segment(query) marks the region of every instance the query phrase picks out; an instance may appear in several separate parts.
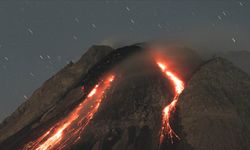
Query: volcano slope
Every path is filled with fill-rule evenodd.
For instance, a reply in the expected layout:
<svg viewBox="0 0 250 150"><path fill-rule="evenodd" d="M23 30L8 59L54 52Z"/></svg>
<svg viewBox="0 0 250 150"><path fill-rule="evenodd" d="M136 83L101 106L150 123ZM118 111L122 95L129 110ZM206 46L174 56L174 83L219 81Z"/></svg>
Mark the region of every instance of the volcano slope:
<svg viewBox="0 0 250 150"><path fill-rule="evenodd" d="M186 83L184 91L180 96L177 105L177 110L171 113L170 125L177 135L171 139L167 134L162 144L160 141L160 133L162 126L162 111L164 107L170 103L175 94L170 80L165 77L156 64L158 57L152 57L152 53L143 52L145 48L136 45L132 45L114 50L110 48L106 49L105 52L101 52L102 47L94 47L100 50L94 50L93 56L88 55L89 65L87 71L74 80L74 86L65 85L68 89L62 97L58 98L56 103L48 103L48 109L41 111L38 109L39 115L33 117L30 122L23 124L23 120L12 115L9 119L14 121L6 121L0 128L1 149L25 149L29 150L36 149L54 149L115 150L146 150L169 149L245 149L249 148L249 120L247 116L249 113L249 102L250 92L249 77L224 59L217 58L205 63L199 57L195 52L189 49L181 47L169 48L165 51L161 53L167 61L168 67ZM69 129L61 130L69 121L64 121L70 113L83 104L82 101L92 100L92 96L101 102L86 108L90 110L93 108L98 108L96 112L92 111L93 117L77 116L77 119L81 118L88 121L70 125ZM99 82L106 81L106 75L111 73L114 77L109 89L105 91L98 91L102 86ZM75 64L71 66L79 66L86 61L82 58ZM70 70L70 74L77 74L77 70L82 69L83 65L79 68ZM32 111L39 107L39 101L43 101L41 98L37 100L38 105L33 105ZM81 132L75 136L72 132L77 130L80 126ZM21 122L18 129L11 124ZM91 57L101 56L100 59L95 59L91 62ZM57 75L62 75L65 73L60 71ZM60 78L67 81L70 76L66 78ZM105 96L99 98L98 93ZM47 89L46 83L42 88ZM54 91L60 91L56 87ZM25 115L25 112L18 115ZM9 132L4 134L4 130ZM40 103L46 103L46 100ZM30 109L27 105L26 109Z"/></svg>
<svg viewBox="0 0 250 150"><path fill-rule="evenodd" d="M192 76L179 100L179 116L181 121L181 125L186 136L185 138L194 149L211 150L227 150L250 149L250 120L249 116L250 112L250 77L244 72L234 66L233 64L226 60L221 58L216 58L211 60L204 65Z"/></svg>
<svg viewBox="0 0 250 150"><path fill-rule="evenodd" d="M137 46L122 47L122 50L118 49L115 50L107 46L92 46L81 58L77 63L71 63L61 70L54 76L48 80L38 89L32 94L31 98L19 107L11 116L4 120L0 127L0 147L4 149L22 149L24 143L43 133L47 129L70 112L90 91L91 89L96 83L100 76L115 64L132 54L142 49ZM83 87L83 82L84 84L84 90Z"/></svg>
<svg viewBox="0 0 250 150"><path fill-rule="evenodd" d="M61 101L69 92L77 86L82 79L82 76L86 75L89 71L91 67L92 67L103 58L113 50L111 47L105 46L94 46L89 49L87 53L84 54L78 62L74 64L71 62L65 67L61 70L55 75L44 83L40 88L36 90L28 100L20 106L18 108L14 113L3 121L0 126L0 142L4 141L7 138L13 135L18 132L25 127L31 124L38 123L40 119L40 117L53 110L57 103Z"/></svg>

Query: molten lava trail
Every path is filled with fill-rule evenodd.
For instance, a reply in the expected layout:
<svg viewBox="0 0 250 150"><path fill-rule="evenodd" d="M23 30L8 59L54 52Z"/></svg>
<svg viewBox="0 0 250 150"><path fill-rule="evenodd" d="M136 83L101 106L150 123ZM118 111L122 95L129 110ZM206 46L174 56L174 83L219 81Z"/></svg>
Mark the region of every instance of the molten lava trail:
<svg viewBox="0 0 250 150"><path fill-rule="evenodd" d="M98 110L101 103L104 97L105 93L105 91L109 89L115 77L116 76L112 75L102 80L93 88L85 99L70 113L63 119L57 123L36 140L31 142L26 145L25 144L24 150L45 150L58 149L62 149L65 147L75 143L80 139L80 136L82 132L88 124Z"/></svg>
<svg viewBox="0 0 250 150"><path fill-rule="evenodd" d="M174 88L174 96L170 104L169 104L165 107L164 108L162 112L162 126L160 134L160 143L161 145L163 141L165 136L167 135L170 139L173 144L173 138L175 137L178 139L180 139L176 133L175 133L170 124L170 122L171 114L175 111L178 100L179 95L181 94L184 89L184 82L179 78L171 71L169 69L166 64L166 63L159 61L157 61L157 64L161 70L164 74L165 77L170 80Z"/></svg>

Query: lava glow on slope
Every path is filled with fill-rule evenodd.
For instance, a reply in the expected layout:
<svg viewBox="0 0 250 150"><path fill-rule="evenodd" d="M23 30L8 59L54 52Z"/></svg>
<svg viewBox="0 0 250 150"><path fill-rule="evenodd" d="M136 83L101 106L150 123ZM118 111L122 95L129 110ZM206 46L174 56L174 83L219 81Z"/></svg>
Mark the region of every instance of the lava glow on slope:
<svg viewBox="0 0 250 150"><path fill-rule="evenodd" d="M116 76L112 75L102 80L91 90L86 99L85 99L67 116L62 120L57 123L41 136L36 140L31 142L26 145L25 144L24 150L45 150L58 149L62 149L65 147L75 143L80 139L80 136L82 132L88 124L98 110L101 103L104 97L106 89L107 90L108 90L115 77Z"/></svg>
<svg viewBox="0 0 250 150"><path fill-rule="evenodd" d="M174 97L171 102L170 104L169 104L165 107L164 108L162 112L162 126L160 134L160 145L163 141L165 136L168 135L171 140L172 144L173 142L173 138L176 137L177 139L181 139L178 136L171 127L170 125L170 121L171 113L173 113L174 110L175 112L176 105L178 101L178 98L181 93L184 89L184 82L179 78L172 72L169 70L166 64L160 61L157 61L157 64L163 73L166 78L169 79L174 87Z"/></svg>

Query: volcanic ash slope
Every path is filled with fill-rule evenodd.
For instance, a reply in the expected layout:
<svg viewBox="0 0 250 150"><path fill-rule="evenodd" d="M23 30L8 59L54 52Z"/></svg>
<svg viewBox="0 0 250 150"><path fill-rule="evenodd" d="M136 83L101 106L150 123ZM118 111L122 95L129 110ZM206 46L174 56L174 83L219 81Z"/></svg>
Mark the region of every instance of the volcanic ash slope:
<svg viewBox="0 0 250 150"><path fill-rule="evenodd" d="M250 112L250 77L227 60L220 58L215 58L204 65L196 72L188 83L179 101L179 116L181 121L181 125L185 136L185 139L193 149L201 150L237 150L249 149L250 145L250 120L249 116Z"/></svg>

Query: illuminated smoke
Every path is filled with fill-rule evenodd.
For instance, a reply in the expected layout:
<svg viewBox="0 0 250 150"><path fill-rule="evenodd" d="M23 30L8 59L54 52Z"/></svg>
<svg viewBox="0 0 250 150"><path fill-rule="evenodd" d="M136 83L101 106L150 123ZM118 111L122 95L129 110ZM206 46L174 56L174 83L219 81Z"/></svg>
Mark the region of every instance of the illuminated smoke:
<svg viewBox="0 0 250 150"><path fill-rule="evenodd" d="M98 110L101 102L102 102L105 92L109 88L115 77L116 76L112 75L102 80L91 90L86 99L85 99L66 117L62 120L57 123L52 127L36 140L31 142L26 145L25 144L24 150L45 150L58 149L62 149L67 146L76 143L80 138L80 136L82 132L88 124Z"/></svg>
<svg viewBox="0 0 250 150"><path fill-rule="evenodd" d="M172 143L173 143L173 138L175 137L178 139L180 139L176 133L175 133L170 124L170 122L171 112L172 114L174 110L175 112L177 101L178 103L178 98L181 93L184 89L184 82L180 79L172 72L170 71L165 63L158 61L157 60L157 64L163 73L166 78L169 79L174 87L174 97L171 102L171 103L166 106L166 108L165 106L162 112L162 126L160 134L160 143L161 145L166 135L170 138Z"/></svg>

